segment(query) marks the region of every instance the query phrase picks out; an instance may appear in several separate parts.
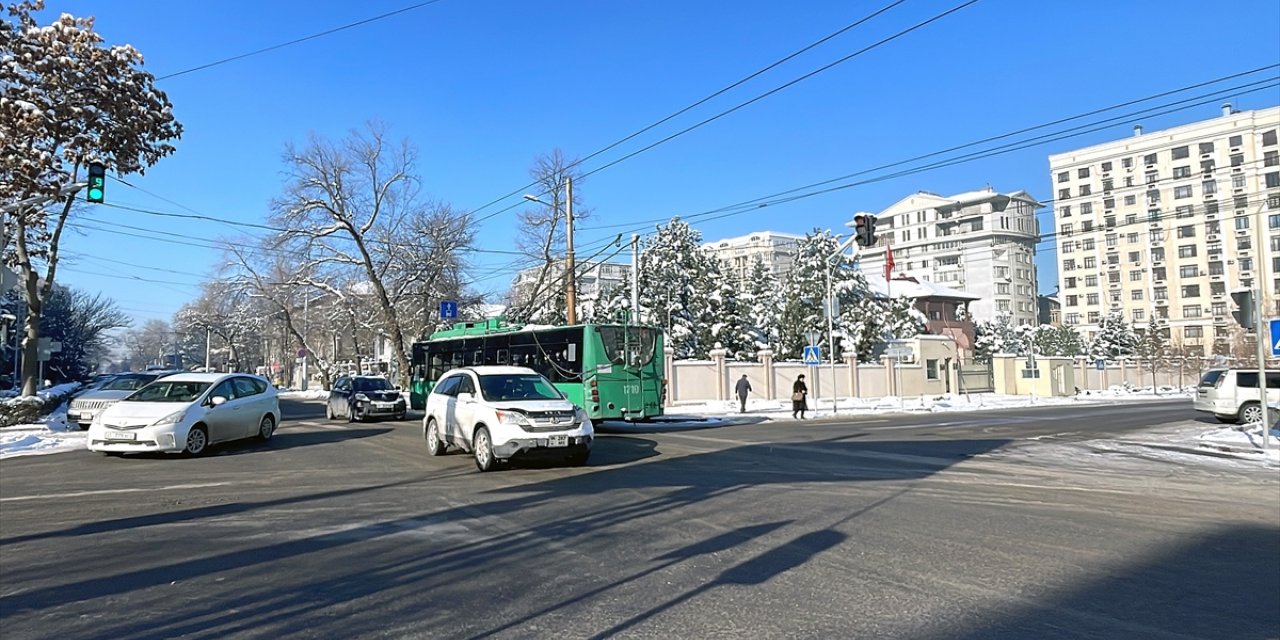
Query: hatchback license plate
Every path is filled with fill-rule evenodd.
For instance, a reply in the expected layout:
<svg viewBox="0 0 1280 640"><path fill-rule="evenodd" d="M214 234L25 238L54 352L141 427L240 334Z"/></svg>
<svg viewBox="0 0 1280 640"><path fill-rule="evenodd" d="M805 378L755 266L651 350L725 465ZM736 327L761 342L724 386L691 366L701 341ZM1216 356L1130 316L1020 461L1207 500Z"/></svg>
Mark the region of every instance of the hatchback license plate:
<svg viewBox="0 0 1280 640"><path fill-rule="evenodd" d="M105 437L109 440L125 440L132 441L136 439L137 433L117 431L108 431Z"/></svg>
<svg viewBox="0 0 1280 640"><path fill-rule="evenodd" d="M548 447L568 447L568 436L564 435L556 435L548 437L547 444Z"/></svg>

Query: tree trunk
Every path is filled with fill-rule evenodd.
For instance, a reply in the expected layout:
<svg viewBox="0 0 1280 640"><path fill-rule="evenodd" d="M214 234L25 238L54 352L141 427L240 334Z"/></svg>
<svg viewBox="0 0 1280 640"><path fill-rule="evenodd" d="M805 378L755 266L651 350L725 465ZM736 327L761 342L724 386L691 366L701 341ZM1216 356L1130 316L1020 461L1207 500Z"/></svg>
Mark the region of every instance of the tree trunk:
<svg viewBox="0 0 1280 640"><path fill-rule="evenodd" d="M29 302L25 325L25 331L26 335L22 343L22 396L33 396L37 394L38 386L39 362L38 358L39 332L39 321L41 313L41 305L37 298L34 303ZM27 289L34 289L34 282ZM31 274L31 281L35 279L34 274Z"/></svg>

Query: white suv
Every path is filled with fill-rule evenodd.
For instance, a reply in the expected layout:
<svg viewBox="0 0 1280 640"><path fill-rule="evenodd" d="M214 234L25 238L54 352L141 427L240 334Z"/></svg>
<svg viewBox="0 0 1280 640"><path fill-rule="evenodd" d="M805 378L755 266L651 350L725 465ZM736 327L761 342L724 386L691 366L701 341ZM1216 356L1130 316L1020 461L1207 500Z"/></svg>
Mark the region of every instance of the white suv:
<svg viewBox="0 0 1280 640"><path fill-rule="evenodd" d="M1261 421L1259 373L1256 369L1215 369L1207 372L1202 378L1197 388L1194 403L1195 410L1214 414L1220 421L1248 423ZM1267 395L1269 406L1280 402L1280 371L1268 370L1266 376Z"/></svg>
<svg viewBox="0 0 1280 640"><path fill-rule="evenodd" d="M546 455L561 457L574 466L587 463L594 436L593 425L584 411L571 403L543 376L528 368L503 366L477 366L447 371L436 383L427 399L423 427L429 453L434 456L443 454L450 445L472 452L479 471L490 471L497 463L517 456Z"/></svg>

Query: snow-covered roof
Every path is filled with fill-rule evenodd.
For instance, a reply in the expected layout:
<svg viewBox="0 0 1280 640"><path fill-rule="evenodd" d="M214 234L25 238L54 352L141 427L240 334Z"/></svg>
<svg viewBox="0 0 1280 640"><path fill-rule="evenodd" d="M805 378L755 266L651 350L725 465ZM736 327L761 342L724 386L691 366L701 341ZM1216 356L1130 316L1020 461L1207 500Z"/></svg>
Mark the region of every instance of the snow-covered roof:
<svg viewBox="0 0 1280 640"><path fill-rule="evenodd" d="M965 192L949 196L945 196L925 191L920 191L903 198L883 210L879 215L890 215L904 207L908 210L913 211L922 209L955 206L962 206L1003 197L1030 201L1039 205L1038 201L1025 190L1020 190L1008 193L1000 193L990 187L984 189Z"/></svg>
<svg viewBox="0 0 1280 640"><path fill-rule="evenodd" d="M890 286L883 277L877 275L864 273L869 289L878 296L887 296L891 293L893 297L913 299L926 298L942 298L962 300L978 300L982 297L965 291L926 281L918 281L914 279L901 279L895 278Z"/></svg>

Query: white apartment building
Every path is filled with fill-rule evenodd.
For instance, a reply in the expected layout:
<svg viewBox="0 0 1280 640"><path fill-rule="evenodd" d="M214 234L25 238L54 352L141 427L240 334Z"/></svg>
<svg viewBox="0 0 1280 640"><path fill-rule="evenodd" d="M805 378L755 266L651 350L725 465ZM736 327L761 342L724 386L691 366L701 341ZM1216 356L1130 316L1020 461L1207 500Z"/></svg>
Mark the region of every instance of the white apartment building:
<svg viewBox="0 0 1280 640"><path fill-rule="evenodd" d="M1000 315L1010 316L1014 324L1037 324L1037 280L1035 256L1039 233L1035 212L1043 206L1025 191L999 193L989 188L946 197L923 191L906 197L877 214L877 246L861 249L861 267L866 273L884 274L885 246L891 245L895 263L894 276L903 275L965 291L980 298L968 304L974 321L992 320Z"/></svg>
<svg viewBox="0 0 1280 640"><path fill-rule="evenodd" d="M628 264L605 262L589 262L578 261L575 270L579 274L575 284L576 295L582 301L594 299L602 293L608 293L623 287L630 291L632 267ZM512 290L515 299L522 299L530 294L532 289L537 283L542 266L521 270L513 281ZM560 261L552 265L545 280L553 286L563 287L564 261Z"/></svg>
<svg viewBox="0 0 1280 640"><path fill-rule="evenodd" d="M1147 134L1138 126L1133 137L1049 156L1050 172L1057 198L1054 207L1062 321L1091 337L1107 312L1120 311L1136 326L1143 326L1153 317L1168 318L1171 344L1185 353L1227 353L1242 338L1231 314L1230 291L1263 282L1268 310L1273 307L1280 285L1280 183L1280 107L1239 112L1227 104L1220 117Z"/></svg>
<svg viewBox="0 0 1280 640"><path fill-rule="evenodd" d="M804 236L767 231L761 231L742 236L724 239L704 244L703 248L719 260L726 276L737 281L745 280L749 276L755 262L761 259L767 269L780 279L788 275L792 267L797 248Z"/></svg>

